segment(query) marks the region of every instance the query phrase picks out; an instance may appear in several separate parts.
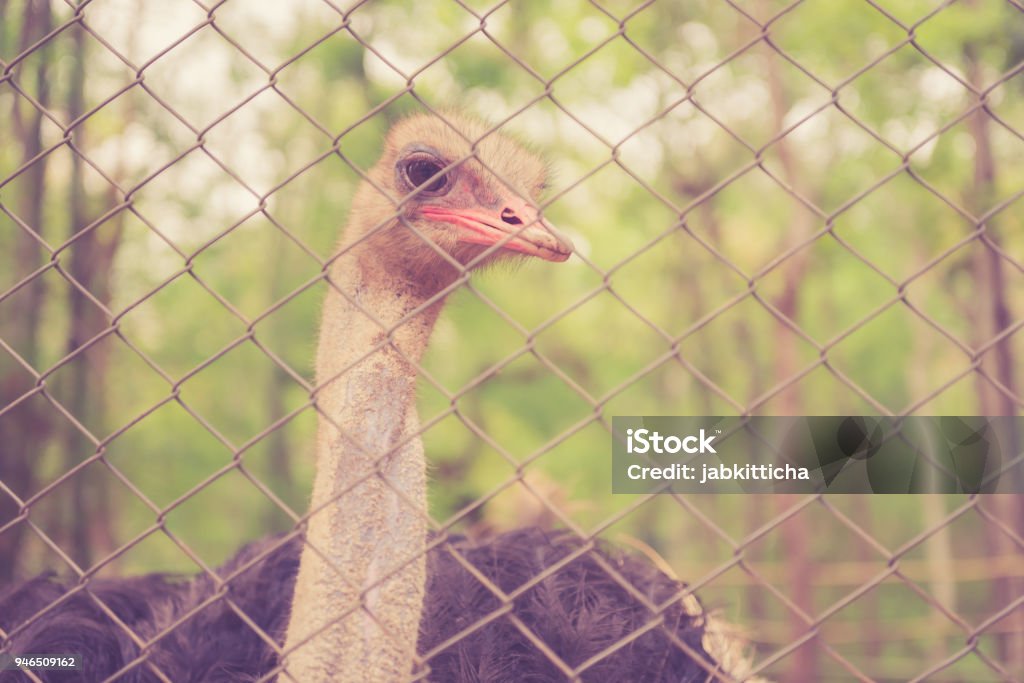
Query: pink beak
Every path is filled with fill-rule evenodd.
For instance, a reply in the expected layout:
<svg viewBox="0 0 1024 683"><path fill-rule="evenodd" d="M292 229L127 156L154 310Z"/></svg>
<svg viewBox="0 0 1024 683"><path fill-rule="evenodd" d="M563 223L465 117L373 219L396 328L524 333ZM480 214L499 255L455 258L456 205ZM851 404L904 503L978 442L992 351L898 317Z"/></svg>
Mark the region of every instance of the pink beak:
<svg viewBox="0 0 1024 683"><path fill-rule="evenodd" d="M504 201L501 211L491 211L451 208L428 205L421 207L420 212L429 219L454 225L460 228L459 241L489 246L500 243L502 248L524 253L550 261L560 262L568 259L573 250L572 242L539 216L536 210L519 197Z"/></svg>

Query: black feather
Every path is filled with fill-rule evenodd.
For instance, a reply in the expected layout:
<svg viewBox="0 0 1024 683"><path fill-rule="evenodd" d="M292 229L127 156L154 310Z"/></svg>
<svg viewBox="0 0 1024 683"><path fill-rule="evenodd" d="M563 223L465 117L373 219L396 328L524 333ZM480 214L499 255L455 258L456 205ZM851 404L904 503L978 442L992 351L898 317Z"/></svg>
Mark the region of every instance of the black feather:
<svg viewBox="0 0 1024 683"><path fill-rule="evenodd" d="M456 537L432 550L428 559L428 582L418 650L430 654L428 680L442 682L534 683L564 681L566 677L544 650L551 652L572 668L609 649L608 655L595 660L582 674L583 681L655 682L686 683L709 680L708 669L717 666L702 646L704 615L689 615L676 599L683 587L646 562L601 549L588 549L548 574L548 569L587 547L570 533L523 529L480 544ZM267 639L283 644L302 541L271 538L248 545L216 571L220 580L204 574L186 581L157 574L120 580L96 579L81 587L48 574L0 592L0 629L9 635L0 650L20 654L81 653L83 670L36 672L46 683L113 680L136 683L162 680L155 670L176 683L252 681L276 670L277 658ZM503 612L503 602L453 555L453 550L504 594L516 594L510 610ZM2 683L30 680L23 672L0 672ZM644 605L671 603L659 615ZM618 578L626 579L643 601L624 588ZM531 633L531 638L515 623L515 618ZM501 615L480 624L496 611Z"/></svg>

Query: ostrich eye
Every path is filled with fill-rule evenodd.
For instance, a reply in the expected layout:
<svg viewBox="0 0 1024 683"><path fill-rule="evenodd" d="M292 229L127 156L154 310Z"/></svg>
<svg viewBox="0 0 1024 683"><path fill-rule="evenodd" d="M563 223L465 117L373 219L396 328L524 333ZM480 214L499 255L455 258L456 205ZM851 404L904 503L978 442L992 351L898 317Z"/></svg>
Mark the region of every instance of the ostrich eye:
<svg viewBox="0 0 1024 683"><path fill-rule="evenodd" d="M445 166L441 161L430 157L415 157L404 163L404 173L410 185L415 188L422 188L421 195L440 195L445 193L450 189L451 181L451 172L439 175L444 170Z"/></svg>

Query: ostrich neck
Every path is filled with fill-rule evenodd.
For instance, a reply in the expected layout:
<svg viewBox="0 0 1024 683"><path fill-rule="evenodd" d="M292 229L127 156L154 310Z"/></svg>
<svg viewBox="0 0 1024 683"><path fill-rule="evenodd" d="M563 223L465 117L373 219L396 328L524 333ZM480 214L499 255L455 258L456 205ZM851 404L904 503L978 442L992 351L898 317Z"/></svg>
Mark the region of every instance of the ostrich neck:
<svg viewBox="0 0 1024 683"><path fill-rule="evenodd" d="M440 299L402 322L426 303L440 287L425 288L398 274L373 252L372 244L355 248L333 264L330 275L332 286L325 302L317 360L317 406L320 416L312 500L285 646L285 672L300 683L355 681L370 683L400 681L412 672L425 584L426 501L424 456L415 407L416 369L442 304Z"/></svg>

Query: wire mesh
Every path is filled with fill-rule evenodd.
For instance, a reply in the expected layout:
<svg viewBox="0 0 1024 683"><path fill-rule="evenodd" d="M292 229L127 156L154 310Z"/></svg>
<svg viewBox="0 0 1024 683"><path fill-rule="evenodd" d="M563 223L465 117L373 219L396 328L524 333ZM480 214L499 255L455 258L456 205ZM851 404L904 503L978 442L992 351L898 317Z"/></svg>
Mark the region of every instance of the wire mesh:
<svg viewBox="0 0 1024 683"><path fill-rule="evenodd" d="M841 499L825 497L611 497L594 449L606 447L612 414L1019 413L1024 286L1022 47L1023 8L1018 1L907 4L709 1L685 8L651 3L566 3L563 18L528 3L356 3L348 8L320 0L274 9L237 3L26 2L0 9L0 129L0 240L8 266L0 282L0 579L50 568L79 580L68 599L100 576L171 570L205 574L228 602L217 566L247 540L271 530L295 536L303 526L311 456L319 386L310 372L316 313L352 192L375 160L386 124L412 110L445 115L452 100L547 150L558 172L540 208L581 244L573 263L504 276L465 273L419 373L421 434L433 459L431 527L440 548L447 532L491 532L519 522L565 527L592 548L600 538L627 545L688 583L686 593L718 607L752 644L750 675L785 680L1019 680L1024 667L1024 504L1016 497ZM631 639L573 667L510 612L515 597L478 575L504 606L489 619L506 617L572 681ZM167 679L148 657L148 643L94 597L143 652L118 675L140 668ZM654 629L667 605L648 604ZM521 593L571 559L542 572Z"/></svg>

